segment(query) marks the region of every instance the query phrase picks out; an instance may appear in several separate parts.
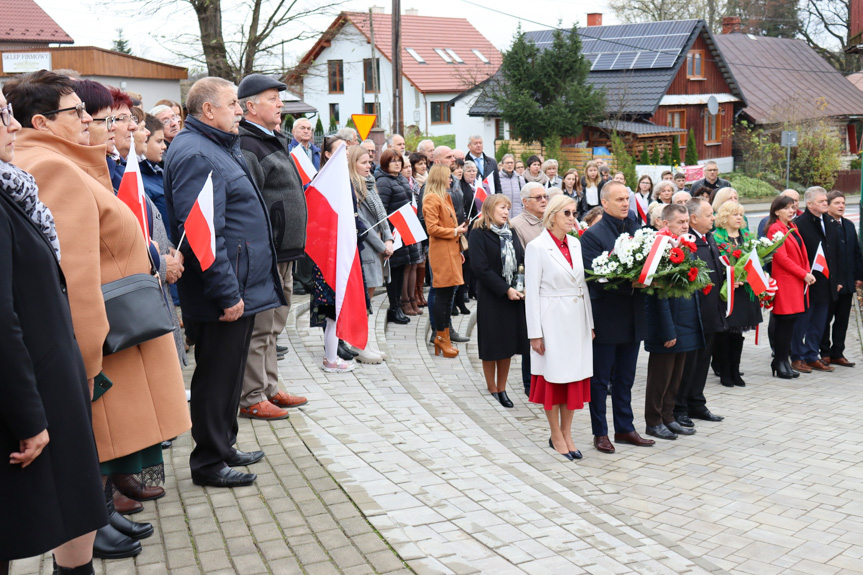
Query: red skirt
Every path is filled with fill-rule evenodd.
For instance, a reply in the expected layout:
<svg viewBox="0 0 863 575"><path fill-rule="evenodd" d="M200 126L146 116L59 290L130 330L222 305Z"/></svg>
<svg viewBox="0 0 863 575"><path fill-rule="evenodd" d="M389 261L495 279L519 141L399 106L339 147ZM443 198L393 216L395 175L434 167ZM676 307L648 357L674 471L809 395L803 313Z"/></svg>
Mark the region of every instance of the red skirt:
<svg viewBox="0 0 863 575"><path fill-rule="evenodd" d="M590 378L575 382L562 384L547 382L543 376L532 375L529 402L542 404L545 410L551 410L554 405L565 404L567 410L579 410L584 408L584 404L590 402Z"/></svg>

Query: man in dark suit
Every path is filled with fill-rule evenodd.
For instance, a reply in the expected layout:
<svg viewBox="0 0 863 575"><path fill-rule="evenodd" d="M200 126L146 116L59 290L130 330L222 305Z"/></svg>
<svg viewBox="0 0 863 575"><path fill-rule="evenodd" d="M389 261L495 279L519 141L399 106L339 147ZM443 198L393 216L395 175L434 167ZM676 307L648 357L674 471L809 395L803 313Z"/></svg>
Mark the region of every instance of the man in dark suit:
<svg viewBox="0 0 863 575"><path fill-rule="evenodd" d="M837 365L852 368L855 364L844 357L846 335L855 288L863 284L863 256L853 223L844 218L846 200L844 194L838 191L832 191L827 194L828 206L828 214L837 228L837 264L836 269L831 270L831 275L836 275L839 283L838 296L829 306L827 320L821 343L821 362L830 365ZM831 322L833 325L831 346Z"/></svg>
<svg viewBox="0 0 863 575"><path fill-rule="evenodd" d="M706 405L704 390L709 368L715 334L727 330L726 313L725 305L720 298L720 290L725 276L724 267L720 260L720 254L711 232L715 218L711 204L703 197L696 197L686 203L690 218L689 230L696 238L697 251L696 256L707 264L713 286L707 295L702 291L695 295L699 298L705 344L703 348L687 352L682 379L678 392L674 412L675 419L682 427L695 427L692 418L718 422L725 419L710 412Z"/></svg>
<svg viewBox="0 0 863 575"><path fill-rule="evenodd" d="M615 449L608 436L608 426L606 418L606 400L609 384L611 388L615 441L640 446L650 446L656 442L641 437L635 430L631 402L631 391L634 381L640 342L645 338L644 299L638 285L626 286L611 292L598 282L588 282L594 317L598 319L595 323L595 336L593 348L594 374L591 380L590 414L595 447L602 453L614 453ZM635 213L629 210L629 193L625 185L612 181L602 187L600 198L604 211L601 221L587 230L582 237L582 253L585 270L590 270L594 259L604 251L612 251L616 238L623 233L634 234L640 227Z"/></svg>
<svg viewBox="0 0 863 575"><path fill-rule="evenodd" d="M483 182L488 175L493 174L494 192L500 192L501 188L500 179L497 162L494 158L487 155L483 152L483 141L482 136L477 135L469 136L468 145L468 153L464 159L473 161L477 165L479 182Z"/></svg>
<svg viewBox="0 0 863 575"><path fill-rule="evenodd" d="M793 221L803 240L808 256L811 270L820 246L825 256L827 269L826 274L816 270L811 271L817 280L808 288L808 306L795 322L792 339L792 369L802 373L809 373L813 370L820 371L834 371L833 367L821 362L819 354L821 341L827 322L829 307L837 298L841 287L837 270L836 246L838 241L839 229L827 214L828 208L827 194L825 189L817 186L808 188L804 197L806 205L804 212Z"/></svg>

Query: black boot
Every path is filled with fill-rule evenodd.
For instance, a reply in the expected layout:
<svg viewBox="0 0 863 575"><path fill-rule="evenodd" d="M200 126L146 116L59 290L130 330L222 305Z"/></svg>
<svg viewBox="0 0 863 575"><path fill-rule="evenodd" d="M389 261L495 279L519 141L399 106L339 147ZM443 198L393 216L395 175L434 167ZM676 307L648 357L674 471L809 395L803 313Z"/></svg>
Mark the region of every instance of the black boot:
<svg viewBox="0 0 863 575"><path fill-rule="evenodd" d="M718 367L720 380L721 384L726 387L734 387L735 383L732 374L730 360L731 343L729 334L716 334L713 355L714 367Z"/></svg>
<svg viewBox="0 0 863 575"><path fill-rule="evenodd" d="M94 558L111 559L133 557L140 553L142 548L140 543L117 529L114 525L116 521L115 516L135 525L140 525L130 521L115 511L113 500L113 485L109 477L105 489L106 505L109 519L109 523L96 531L93 553ZM150 533L145 536L152 535L153 527L149 524L139 524L149 526Z"/></svg>
<svg viewBox="0 0 863 575"><path fill-rule="evenodd" d="M400 308L391 309L387 310L387 322L390 322L402 325L408 324L410 322L410 318L407 317Z"/></svg>
<svg viewBox="0 0 863 575"><path fill-rule="evenodd" d="M735 386L746 387L746 382L742 379L740 371L740 364L744 339L743 335L737 334L731 334L728 340L728 347L729 369L731 373L731 377Z"/></svg>
<svg viewBox="0 0 863 575"><path fill-rule="evenodd" d="M94 575L94 570L92 560L86 564L74 568L58 566L55 558L54 563L53 575Z"/></svg>

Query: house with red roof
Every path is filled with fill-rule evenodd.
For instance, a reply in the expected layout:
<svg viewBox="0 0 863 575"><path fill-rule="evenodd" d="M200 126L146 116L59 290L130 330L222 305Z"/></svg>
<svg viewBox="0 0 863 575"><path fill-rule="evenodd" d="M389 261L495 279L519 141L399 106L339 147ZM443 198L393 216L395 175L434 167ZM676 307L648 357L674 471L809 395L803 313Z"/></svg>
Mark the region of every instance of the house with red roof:
<svg viewBox="0 0 863 575"><path fill-rule="evenodd" d="M3 16L0 20L0 49L23 49L47 47L52 44L73 44L73 40L47 13L32 0L0 0L0 12Z"/></svg>
<svg viewBox="0 0 863 575"><path fill-rule="evenodd" d="M470 134L481 134L489 144L499 137L495 130L501 124L493 119L467 117L472 100L450 103L455 96L475 86L495 73L501 64L502 54L465 18L421 16L407 9L401 17L403 120L405 126L415 125L423 132L436 136L454 134L458 146L464 147ZM344 126L353 113L377 113L380 127L390 132L393 121L392 15L383 13L341 12L287 78L287 83L309 104L318 110L325 127L330 125L331 118L340 126ZM374 47L370 40L374 31ZM379 105L375 109L375 95Z"/></svg>

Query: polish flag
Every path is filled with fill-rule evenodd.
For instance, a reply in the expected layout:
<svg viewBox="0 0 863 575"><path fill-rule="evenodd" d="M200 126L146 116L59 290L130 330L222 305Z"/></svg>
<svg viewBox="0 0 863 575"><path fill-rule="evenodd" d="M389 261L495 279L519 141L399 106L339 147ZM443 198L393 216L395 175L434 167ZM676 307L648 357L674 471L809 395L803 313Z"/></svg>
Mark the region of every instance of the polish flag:
<svg viewBox="0 0 863 575"><path fill-rule="evenodd" d="M759 295L767 291L770 283L769 279L762 267L756 250L753 249L744 267L747 274L747 281L750 285L754 294Z"/></svg>
<svg viewBox="0 0 863 575"><path fill-rule="evenodd" d="M671 239L668 235L657 235L651 248L639 277L638 282L645 285L650 285L657 268Z"/></svg>
<svg viewBox="0 0 863 575"><path fill-rule="evenodd" d="M411 208L410 204L406 204L387 217L398 232L404 245L412 245L427 239L427 235L424 231L416 214Z"/></svg>
<svg viewBox="0 0 863 575"><path fill-rule="evenodd" d="M305 191L308 213L306 252L320 269L325 282L335 291L336 319L336 333L339 338L360 349L365 349L368 338L368 323L360 257L357 245L357 235L345 143L341 143L334 154L316 176L314 182Z"/></svg>
<svg viewBox="0 0 863 575"><path fill-rule="evenodd" d="M296 145L291 152L291 157L292 157L300 175L304 186L310 183L317 173L313 163L303 149L301 145Z"/></svg>
<svg viewBox="0 0 863 575"><path fill-rule="evenodd" d="M822 273L826 277L824 278L829 278L829 269L827 263L825 254L823 250L823 246L820 241L813 262L812 266L811 273L818 271Z"/></svg>
<svg viewBox="0 0 863 575"><path fill-rule="evenodd" d="M145 195L143 182L133 140L127 158L127 164L116 196L125 203L132 211L139 223L148 247L150 242L149 231L149 225L147 215L147 200Z"/></svg>
<svg viewBox="0 0 863 575"><path fill-rule="evenodd" d="M211 171L188 215L183 225L184 227L183 236L178 244L178 250L184 237L188 237L188 243L200 263L202 271L207 270L213 263L215 259L215 246L214 209L212 175Z"/></svg>
<svg viewBox="0 0 863 575"><path fill-rule="evenodd" d="M493 177L494 173L487 176L483 181L484 186L488 187L489 194L493 194L497 192L496 191ZM486 200L484 196L481 201Z"/></svg>

